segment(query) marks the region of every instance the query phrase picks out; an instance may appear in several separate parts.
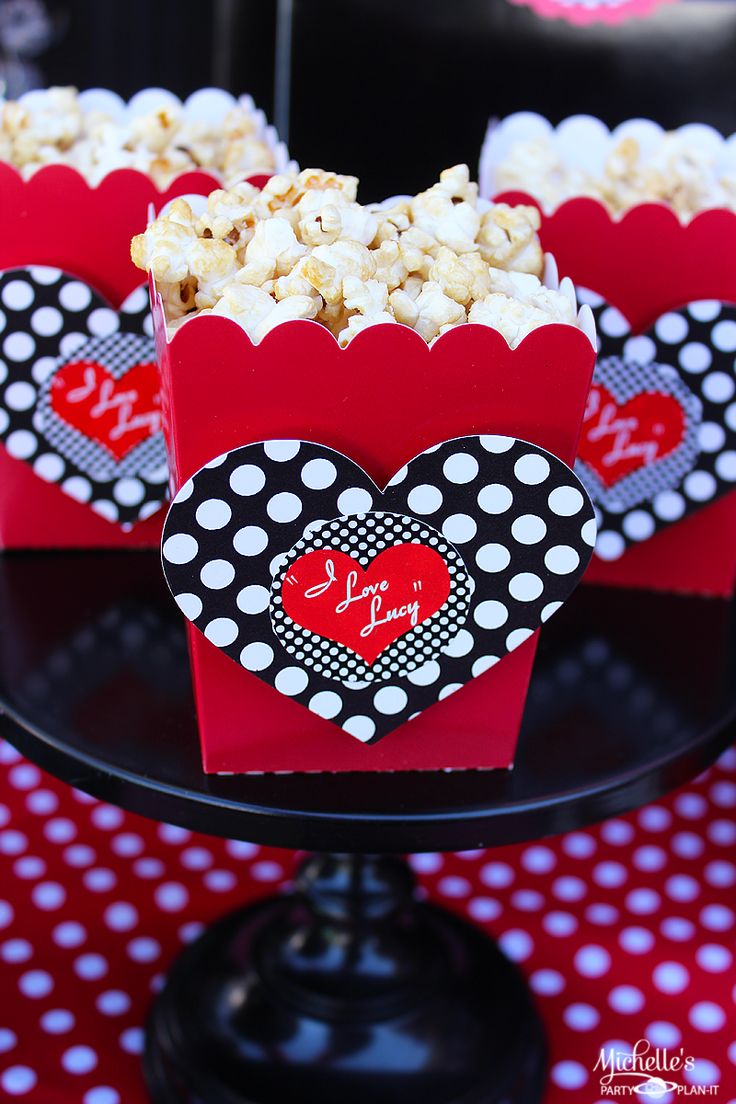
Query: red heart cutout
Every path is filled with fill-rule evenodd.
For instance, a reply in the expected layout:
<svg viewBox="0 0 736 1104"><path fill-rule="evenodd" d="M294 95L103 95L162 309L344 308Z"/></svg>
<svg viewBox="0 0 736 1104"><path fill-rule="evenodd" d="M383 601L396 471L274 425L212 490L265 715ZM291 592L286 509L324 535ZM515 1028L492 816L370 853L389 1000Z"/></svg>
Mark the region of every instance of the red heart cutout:
<svg viewBox="0 0 736 1104"><path fill-rule="evenodd" d="M94 361L80 360L63 365L56 373L52 382L50 397L52 409L65 422L102 446L118 461L143 441L158 432L161 426L159 387L156 363L139 363L132 366L121 378L116 379L103 367Z"/></svg>
<svg viewBox="0 0 736 1104"><path fill-rule="evenodd" d="M682 443L685 431L685 414L680 404L674 396L658 392L647 392L636 395L623 404L619 404L609 390L599 383L594 383L591 388L585 414L579 451L579 456L597 475L607 489L630 473L667 456Z"/></svg>
<svg viewBox="0 0 736 1104"><path fill-rule="evenodd" d="M417 544L400 544L384 550L365 569L352 557L338 550L326 549L313 550L300 557L284 580L282 599L285 612L300 626L348 647L370 665L388 645L428 619L442 607L450 593L450 578L447 566L441 555L432 548Z"/></svg>

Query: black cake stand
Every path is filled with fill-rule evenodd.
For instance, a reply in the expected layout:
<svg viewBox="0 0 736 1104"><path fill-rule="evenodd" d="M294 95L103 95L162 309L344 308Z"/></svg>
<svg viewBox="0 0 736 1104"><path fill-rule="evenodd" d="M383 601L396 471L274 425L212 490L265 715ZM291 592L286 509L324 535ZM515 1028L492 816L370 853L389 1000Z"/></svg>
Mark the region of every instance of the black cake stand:
<svg viewBox="0 0 736 1104"><path fill-rule="evenodd" d="M736 646L728 604L715 599L581 588L543 630L514 771L351 775L205 776L201 770L183 627L162 581L156 553L7 554L0 564L0 732L27 756L62 780L132 811L208 833L318 852L303 862L292 892L245 909L215 924L179 957L154 1004L148 1026L144 1072L155 1104L539 1104L545 1082L545 1044L540 1022L521 976L488 939L447 912L415 900L410 872L396 852L465 849L509 843L565 831L630 809L664 794L708 766L732 738L736 707Z"/></svg>

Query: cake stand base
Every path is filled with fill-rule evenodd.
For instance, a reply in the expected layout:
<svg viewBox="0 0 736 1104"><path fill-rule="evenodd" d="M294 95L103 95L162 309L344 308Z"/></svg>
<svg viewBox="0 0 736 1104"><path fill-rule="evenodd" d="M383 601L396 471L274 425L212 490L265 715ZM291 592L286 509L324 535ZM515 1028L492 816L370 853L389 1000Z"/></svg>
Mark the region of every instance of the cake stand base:
<svg viewBox="0 0 736 1104"><path fill-rule="evenodd" d="M447 912L415 901L409 866L395 857L333 855L309 857L299 871L294 892L253 905L215 924L180 955L151 1011L146 1038L145 1075L154 1104L459 1104L539 1104L545 1081L544 1032L523 979L496 947L477 930Z"/></svg>

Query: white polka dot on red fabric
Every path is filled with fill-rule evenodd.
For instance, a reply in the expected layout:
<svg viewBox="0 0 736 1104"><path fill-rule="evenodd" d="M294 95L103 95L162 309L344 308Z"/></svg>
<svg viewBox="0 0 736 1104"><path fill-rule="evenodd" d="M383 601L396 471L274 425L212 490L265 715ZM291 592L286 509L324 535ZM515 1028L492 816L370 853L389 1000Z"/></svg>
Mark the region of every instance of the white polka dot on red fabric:
<svg viewBox="0 0 736 1104"><path fill-rule="evenodd" d="M630 985L619 985L612 989L608 997L608 1004L615 1011L627 1015L638 1013L644 1007L645 1001L644 993L637 987Z"/></svg>
<svg viewBox="0 0 736 1104"><path fill-rule="evenodd" d="M661 905L661 896L654 890L647 887L642 887L633 890L626 895L625 902L626 906L629 911L636 915L649 915L657 912Z"/></svg>
<svg viewBox="0 0 736 1104"><path fill-rule="evenodd" d="M62 817L57 817L48 821L44 827L44 835L51 842L61 844L65 844L74 839L77 834L77 828L73 821L68 818Z"/></svg>
<svg viewBox="0 0 736 1104"><path fill-rule="evenodd" d="M0 944L0 957L4 961L10 963L20 963L28 961L33 955L33 949L30 943L24 939L12 939Z"/></svg>
<svg viewBox="0 0 736 1104"><path fill-rule="evenodd" d="M638 823L644 830L654 832L661 832L667 829L670 825L672 820L672 816L669 810L659 806L653 805L646 807L639 812L637 816Z"/></svg>
<svg viewBox="0 0 736 1104"><path fill-rule="evenodd" d="M579 925L576 917L569 913L558 911L547 912L542 921L545 930L551 935L557 937L566 937L574 934L577 930Z"/></svg>
<svg viewBox="0 0 736 1104"><path fill-rule="evenodd" d="M731 968L733 961L732 952L727 948L718 944L703 944L696 952L696 961L701 968L707 972L716 973L726 972Z"/></svg>
<svg viewBox="0 0 736 1104"><path fill-rule="evenodd" d="M562 838L561 843L562 850L570 857L583 859L589 857L595 853L597 846L595 839L592 836L582 832L575 832L567 835Z"/></svg>
<svg viewBox="0 0 736 1104"><path fill-rule="evenodd" d="M283 876L283 868L277 863L271 860L264 860L255 863L251 866L250 871L251 876L259 881L271 882L277 880Z"/></svg>
<svg viewBox="0 0 736 1104"><path fill-rule="evenodd" d="M13 1065L4 1070L0 1076L0 1084L5 1092L11 1096L19 1096L28 1094L35 1088L38 1082L37 1074L32 1068L22 1065Z"/></svg>
<svg viewBox="0 0 736 1104"><path fill-rule="evenodd" d="M632 855L632 860L633 864L638 870L645 871L656 871L662 869L668 861L666 852L660 847L652 845L646 845L636 849Z"/></svg>
<svg viewBox="0 0 736 1104"><path fill-rule="evenodd" d="M601 977L611 969L611 956L605 948L596 944L589 944L580 948L574 956L574 965L577 972L584 977L593 978Z"/></svg>
<svg viewBox="0 0 736 1104"><path fill-rule="evenodd" d="M121 826L124 820L124 814L119 808L105 804L94 807L90 814L90 818L93 824L97 827L106 830L112 830Z"/></svg>
<svg viewBox="0 0 736 1104"><path fill-rule="evenodd" d="M111 1086L97 1086L87 1091L83 1098L83 1104L121 1104L121 1098L119 1093Z"/></svg>
<svg viewBox="0 0 736 1104"><path fill-rule="evenodd" d="M559 899L565 901L577 901L582 899L588 892L586 884L579 877L565 875L554 880L552 887L552 892Z"/></svg>
<svg viewBox="0 0 736 1104"><path fill-rule="evenodd" d="M619 911L612 905L602 902L597 902L588 906L585 911L585 918L590 922L600 926L606 926L616 924L619 918Z"/></svg>
<svg viewBox="0 0 736 1104"><path fill-rule="evenodd" d="M678 795L674 800L673 805L677 813L683 818L695 820L703 818L707 812L708 807L705 799L701 794L693 792L686 792Z"/></svg>
<svg viewBox="0 0 736 1104"><path fill-rule="evenodd" d="M680 1030L673 1024L667 1021L654 1021L645 1028L645 1037L655 1046L672 1048L678 1046L682 1038Z"/></svg>
<svg viewBox="0 0 736 1104"><path fill-rule="evenodd" d="M521 859L521 864L528 872L541 874L550 872L557 864L557 859L555 854L550 848L540 845L527 848L522 852Z"/></svg>
<svg viewBox="0 0 736 1104"><path fill-rule="evenodd" d="M203 878L204 885L212 892L221 893L228 892L235 888L237 884L237 878L231 871L222 869L214 869L206 872Z"/></svg>
<svg viewBox="0 0 736 1104"><path fill-rule="evenodd" d="M736 921L736 917L732 909L727 906L719 904L712 904L703 908L699 916L700 923L706 928L713 931L723 932L731 929Z"/></svg>
<svg viewBox="0 0 736 1104"><path fill-rule="evenodd" d="M163 863L160 859L152 857L144 857L135 861L132 868L134 873L141 878L152 880L160 877L163 873L165 868Z"/></svg>
<svg viewBox="0 0 736 1104"><path fill-rule="evenodd" d="M715 1063L703 1058L696 1058L693 1068L685 1068L683 1072L683 1077L686 1082L691 1085L713 1085L717 1084L720 1078L720 1069Z"/></svg>
<svg viewBox="0 0 736 1104"><path fill-rule="evenodd" d="M131 1000L128 994L120 990L107 990L99 995L96 1001L96 1007L103 1015L110 1016L116 1016L121 1015L127 1012L131 1005Z"/></svg>
<svg viewBox="0 0 736 1104"><path fill-rule="evenodd" d="M37 789L28 794L26 801L26 807L33 813L40 815L48 815L56 811L60 801L54 792L43 789Z"/></svg>
<svg viewBox="0 0 736 1104"><path fill-rule="evenodd" d="M655 937L648 929L641 927L633 926L624 929L619 933L618 940L620 945L628 954L644 954L649 952L655 944Z"/></svg>
<svg viewBox="0 0 736 1104"><path fill-rule="evenodd" d="M0 853L7 855L18 855L27 849L28 845L28 840L26 835L20 832L12 829L8 829L0 832Z"/></svg>
<svg viewBox="0 0 736 1104"><path fill-rule="evenodd" d="M211 852L205 848L201 847L191 847L184 850L180 857L180 861L185 868L191 870L205 870L212 866L214 860Z"/></svg>
<svg viewBox="0 0 736 1104"><path fill-rule="evenodd" d="M36 856L25 856L16 860L13 865L13 873L19 878L25 880L32 880L41 877L46 873L47 865L43 860Z"/></svg>
<svg viewBox="0 0 736 1104"><path fill-rule="evenodd" d="M510 899L512 906L520 911L531 912L541 910L545 904L545 899L543 895L535 890L527 889L523 889L513 892ZM469 885L468 893L472 890L472 886Z"/></svg>
<svg viewBox="0 0 736 1104"><path fill-rule="evenodd" d="M552 1068L550 1074L553 1083L563 1089L575 1090L581 1088L587 1084L589 1079L589 1073L581 1063L571 1060L567 1060L556 1063Z"/></svg>
<svg viewBox="0 0 736 1104"><path fill-rule="evenodd" d="M128 1053L138 1055L142 1053L144 1046L144 1034L142 1029L137 1027L131 1027L122 1032L119 1039L120 1045L123 1050Z"/></svg>
<svg viewBox="0 0 736 1104"><path fill-rule="evenodd" d="M460 898L469 896L472 890L472 885L467 879L456 875L452 875L440 879L437 884L438 891L444 896L452 898Z"/></svg>
<svg viewBox="0 0 736 1104"><path fill-rule="evenodd" d="M200 922L194 921L185 924L181 926L178 933L181 940L185 943L192 942L205 932L205 926Z"/></svg>
<svg viewBox="0 0 736 1104"><path fill-rule="evenodd" d="M695 927L691 921L683 917L672 916L664 919L660 926L661 933L667 938L676 942L686 943L693 939L695 934Z"/></svg>
<svg viewBox="0 0 736 1104"><path fill-rule="evenodd" d="M129 942L127 946L127 953L132 960L139 963L148 963L157 960L161 953L161 946L158 941L151 937L142 936L134 939Z"/></svg>
<svg viewBox="0 0 736 1104"><path fill-rule="evenodd" d="M600 829L600 834L604 841L615 846L623 846L629 843L634 838L635 830L631 824L625 821L615 820L610 820L602 825Z"/></svg>
<svg viewBox="0 0 736 1104"><path fill-rule="evenodd" d="M18 987L23 995L31 999L40 999L47 996L54 988L54 979L48 971L37 969L28 971L21 975L18 981Z"/></svg>
<svg viewBox="0 0 736 1104"><path fill-rule="evenodd" d="M17 1037L14 1032L6 1028L0 1028L0 1053L4 1054L14 1049L17 1044Z"/></svg>
<svg viewBox="0 0 736 1104"><path fill-rule="evenodd" d="M628 873L626 868L623 864L612 861L597 863L593 870L592 876L597 885L610 888L615 888L624 884L628 878Z"/></svg>
<svg viewBox="0 0 736 1104"><path fill-rule="evenodd" d="M94 953L80 955L74 962L74 972L80 978L86 980L97 980L105 976L109 970L109 966L107 960L101 955Z"/></svg>
<svg viewBox="0 0 736 1104"><path fill-rule="evenodd" d="M510 929L501 934L498 941L499 946L505 955L513 961L518 962L526 961L532 954L534 947L533 941L529 933L521 929Z"/></svg>
<svg viewBox="0 0 736 1104"><path fill-rule="evenodd" d="M43 1014L40 1019L40 1025L44 1032L53 1035L63 1035L73 1030L76 1021L74 1016L68 1009L51 1009Z"/></svg>
<svg viewBox="0 0 736 1104"><path fill-rule="evenodd" d="M65 863L70 866L77 868L81 868L92 865L96 860L96 852L90 847L84 844L74 844L65 849L63 856Z"/></svg>
<svg viewBox="0 0 736 1104"><path fill-rule="evenodd" d="M503 907L499 901L491 898L475 896L467 905L468 913L473 919L480 923L484 923L492 921L498 918L503 913Z"/></svg>
<svg viewBox="0 0 736 1104"><path fill-rule="evenodd" d="M566 986L565 977L558 971L548 968L535 971L530 975L529 982L531 988L538 996L555 996L562 992Z"/></svg>
<svg viewBox="0 0 736 1104"><path fill-rule="evenodd" d="M688 1017L690 1023L696 1030L707 1033L720 1031L726 1023L727 1018L726 1013L721 1006L711 1001L701 1001L691 1007Z"/></svg>
<svg viewBox="0 0 736 1104"><path fill-rule="evenodd" d="M564 1021L571 1030L578 1031L590 1031L597 1027L600 1021L600 1013L592 1005L580 1002L576 1002L568 1006L563 1013L563 1017Z"/></svg>
<svg viewBox="0 0 736 1104"><path fill-rule="evenodd" d="M688 987L690 980L689 974L684 965L675 961L667 961L661 963L653 970L652 977L653 984L659 991L668 995L673 995L681 993Z"/></svg>
<svg viewBox="0 0 736 1104"><path fill-rule="evenodd" d="M115 887L117 883L117 878L114 872L108 868L94 868L86 871L83 877L84 884L91 892L100 893L104 893L109 891Z"/></svg>
<svg viewBox="0 0 736 1104"><path fill-rule="evenodd" d="M44 911L53 911L57 910L63 906L67 896L66 891L62 885L56 882L44 882L36 884L32 891L32 899L37 908Z"/></svg>
<svg viewBox="0 0 736 1104"><path fill-rule="evenodd" d="M144 840L136 833L125 832L117 835L111 840L111 848L114 853L121 857L134 857L140 855L144 848Z"/></svg>
<svg viewBox="0 0 736 1104"><path fill-rule="evenodd" d="M96 1068L98 1061L97 1054L91 1047L83 1045L76 1045L67 1049L63 1054L61 1059L61 1063L64 1069L69 1073L79 1075L85 1074L90 1072Z"/></svg>
<svg viewBox="0 0 736 1104"><path fill-rule="evenodd" d="M484 885L493 888L503 888L510 885L514 881L515 875L511 866L505 863L497 862L490 862L482 867L480 874L480 878Z"/></svg>
<svg viewBox="0 0 736 1104"><path fill-rule="evenodd" d="M178 912L185 908L189 899L189 894L185 886L180 883L170 882L161 884L157 887L154 893L154 897L157 905L160 909L166 912Z"/></svg>

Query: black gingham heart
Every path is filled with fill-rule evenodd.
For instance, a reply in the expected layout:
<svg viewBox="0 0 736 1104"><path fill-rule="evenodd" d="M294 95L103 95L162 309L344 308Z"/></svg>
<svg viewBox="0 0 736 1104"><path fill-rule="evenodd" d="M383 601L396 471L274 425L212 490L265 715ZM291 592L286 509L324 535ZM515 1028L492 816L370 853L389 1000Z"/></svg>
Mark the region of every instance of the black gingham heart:
<svg viewBox="0 0 736 1104"><path fill-rule="evenodd" d="M620 312L592 291L577 289L581 301L589 303L595 316L599 347L599 360L594 378L610 388L622 400L653 390L676 396L684 412L688 432L681 448L605 490L587 465L576 462L576 472L585 485L597 510L598 532L595 554L603 560L617 560L629 546L642 542L733 490L736 486L736 306L714 300L691 302L685 307L664 313L645 334L632 334L629 323Z"/></svg>
<svg viewBox="0 0 736 1104"><path fill-rule="evenodd" d="M61 419L55 412L49 399L55 374L67 364L88 358L100 364L117 381L136 363L156 361L146 288L139 287L115 311L85 282L54 268L35 266L0 272L0 350L0 438L9 454L31 466L40 479L56 484L60 490L125 530L157 511L166 500L168 475L164 438L160 429L117 460L98 443Z"/></svg>
<svg viewBox="0 0 736 1104"><path fill-rule="evenodd" d="M563 462L537 446L510 437L476 436L449 440L418 455L397 473L382 492L355 462L328 447L301 441L270 441L244 446L214 459L184 484L171 505L164 528L162 555L165 577L179 608L207 638L239 665L361 741L370 744L488 670L524 641L563 604L585 571L595 540L594 510L581 483ZM436 550L453 578L447 600L437 612L384 649L367 672L365 662L351 649L280 616L282 585L300 555L318 549L348 553L365 570L388 548L415 543Z"/></svg>

